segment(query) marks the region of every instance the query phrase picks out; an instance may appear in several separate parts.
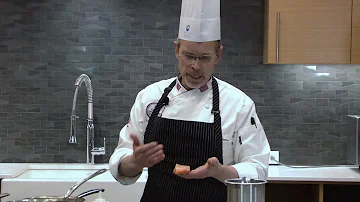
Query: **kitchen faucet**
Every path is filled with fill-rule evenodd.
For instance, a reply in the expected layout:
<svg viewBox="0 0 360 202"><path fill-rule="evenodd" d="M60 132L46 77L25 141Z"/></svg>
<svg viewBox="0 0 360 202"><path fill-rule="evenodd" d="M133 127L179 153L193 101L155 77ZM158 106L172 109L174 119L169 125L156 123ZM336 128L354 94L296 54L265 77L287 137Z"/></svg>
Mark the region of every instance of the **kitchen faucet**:
<svg viewBox="0 0 360 202"><path fill-rule="evenodd" d="M82 83L85 83L86 88L87 92L88 114L87 131L87 157L86 164L94 164L94 156L99 155L105 155L105 136L104 139L104 146L102 147L94 147L94 135L93 112L93 91L90 78L85 74L82 74L76 79L75 84L75 92L73 100L71 119L70 136L69 143L71 144L75 144L77 143L76 134L76 119L79 118L76 114L76 104L78 92L78 90Z"/></svg>

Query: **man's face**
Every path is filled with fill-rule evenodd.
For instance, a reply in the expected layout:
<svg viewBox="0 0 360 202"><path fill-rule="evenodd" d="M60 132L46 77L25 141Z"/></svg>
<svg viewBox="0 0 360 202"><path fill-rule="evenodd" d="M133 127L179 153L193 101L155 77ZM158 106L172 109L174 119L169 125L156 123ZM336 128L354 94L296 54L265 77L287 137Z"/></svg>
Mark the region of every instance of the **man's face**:
<svg viewBox="0 0 360 202"><path fill-rule="evenodd" d="M174 43L176 56L179 61L179 68L181 79L181 84L188 90L195 88L199 88L206 84L209 80L211 76L214 71L214 66L219 62L223 47L221 45L220 50L216 51L216 42L205 42L201 43L182 40L180 42L180 48L177 42Z"/></svg>

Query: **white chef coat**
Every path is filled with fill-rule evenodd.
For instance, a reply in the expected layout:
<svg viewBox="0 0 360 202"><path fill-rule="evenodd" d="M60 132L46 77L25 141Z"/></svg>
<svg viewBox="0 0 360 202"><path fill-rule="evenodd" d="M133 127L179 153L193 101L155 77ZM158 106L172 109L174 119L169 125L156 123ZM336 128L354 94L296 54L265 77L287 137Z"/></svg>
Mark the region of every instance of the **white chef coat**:
<svg viewBox="0 0 360 202"><path fill-rule="evenodd" d="M219 104L221 119L223 142L223 164L233 166L236 170L240 178L244 177L267 180L269 162L270 148L266 135L256 113L254 102L244 93L240 90L229 84L217 78L214 78L218 81L220 102ZM122 184L126 185L135 183L140 175L133 177L120 176L118 172L119 163L127 156L133 154L132 140L129 134L134 134L138 136L141 144L143 144L145 130L152 111L163 93L165 88L169 86L172 81L177 80L176 84L169 94L169 104L165 106L160 110L159 115L164 118L191 121L214 123L214 116L211 114L213 93L212 88L212 78L207 84L200 88L187 91L181 84L177 77L160 81L150 85L139 92L130 113L130 118L128 124L123 127L120 132L118 145L111 157L109 161L109 169L114 178ZM255 124L251 124L251 117L255 118Z"/></svg>

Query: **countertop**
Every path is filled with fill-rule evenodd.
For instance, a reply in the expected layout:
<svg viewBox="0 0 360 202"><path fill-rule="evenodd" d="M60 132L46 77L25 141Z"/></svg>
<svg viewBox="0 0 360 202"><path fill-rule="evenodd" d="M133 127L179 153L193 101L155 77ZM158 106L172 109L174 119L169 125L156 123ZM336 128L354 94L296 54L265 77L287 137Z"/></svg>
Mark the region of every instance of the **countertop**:
<svg viewBox="0 0 360 202"><path fill-rule="evenodd" d="M300 167L296 168L275 165L271 165L269 168L268 181L286 181L319 182L360 182L360 171L359 166L350 166L346 165L342 166L317 167L310 167L304 168Z"/></svg>
<svg viewBox="0 0 360 202"><path fill-rule="evenodd" d="M79 163L0 163L0 179L10 179L15 178L28 170L33 169L37 169L35 170L42 169L51 170L60 169L64 170L66 169L77 170L90 169L92 170L97 169L108 168L108 164L100 164L90 165Z"/></svg>
<svg viewBox="0 0 360 202"><path fill-rule="evenodd" d="M5 163L0 163L0 179L3 179L14 178L18 176L27 170L28 170L29 165L25 164Z"/></svg>
<svg viewBox="0 0 360 202"><path fill-rule="evenodd" d="M354 165L353 166L343 165L345 166L313 167L306 167L308 168L298 167L296 168L279 165L270 165L269 169L268 178L268 182L275 181L286 181L327 182L360 182L360 171L359 167ZM26 171L31 169L62 170L75 170L77 169L86 170L90 169L91 170L103 168L108 168L108 164L102 164L88 165L84 163L27 163L29 164L21 163L0 163L0 179L10 179L15 178ZM144 169L144 172L147 172L147 169Z"/></svg>

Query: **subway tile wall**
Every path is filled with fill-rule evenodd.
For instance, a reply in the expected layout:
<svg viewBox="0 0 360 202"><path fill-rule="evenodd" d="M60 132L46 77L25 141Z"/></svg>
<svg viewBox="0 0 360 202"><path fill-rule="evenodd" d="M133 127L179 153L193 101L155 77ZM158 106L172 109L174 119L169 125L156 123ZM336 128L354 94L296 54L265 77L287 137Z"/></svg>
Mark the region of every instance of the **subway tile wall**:
<svg viewBox="0 0 360 202"><path fill-rule="evenodd" d="M128 119L130 109L137 93L146 86L154 82L177 75L177 61L174 55L173 43L177 35L181 2L176 0L34 0L0 0L0 162L77 162L81 163L86 161L86 131L87 111L85 86L80 87L76 110L79 117L77 129L78 145L69 145L70 117L75 87L74 82L80 74L85 73L91 78L94 91L94 109L96 146L102 146L102 138L106 137L106 156L96 158L96 162L107 162L118 141L118 133ZM346 138L351 133L346 114L359 114L360 94L360 65L262 65L263 29L263 0L246 1L221 1L222 9L222 37L225 50L221 61L216 70L216 76L238 87L248 94L256 103L258 113L269 139L272 149L280 151L280 161L289 164L346 164Z"/></svg>

